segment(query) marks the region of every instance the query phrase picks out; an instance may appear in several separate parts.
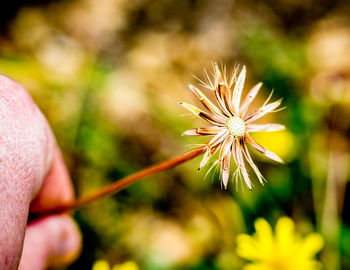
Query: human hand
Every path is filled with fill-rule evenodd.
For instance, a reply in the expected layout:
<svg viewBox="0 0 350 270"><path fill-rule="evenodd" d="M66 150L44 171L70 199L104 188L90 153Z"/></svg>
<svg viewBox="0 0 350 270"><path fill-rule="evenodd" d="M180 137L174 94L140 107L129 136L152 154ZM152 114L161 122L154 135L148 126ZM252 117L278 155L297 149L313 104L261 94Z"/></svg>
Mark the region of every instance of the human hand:
<svg viewBox="0 0 350 270"><path fill-rule="evenodd" d="M28 212L50 208L61 205L74 199L73 190L68 173L53 134L44 117L25 90L18 84L4 76L0 75L0 269L4 269L38 270L66 264L75 259L80 250L81 236L73 220L66 214L49 216L27 224Z"/></svg>

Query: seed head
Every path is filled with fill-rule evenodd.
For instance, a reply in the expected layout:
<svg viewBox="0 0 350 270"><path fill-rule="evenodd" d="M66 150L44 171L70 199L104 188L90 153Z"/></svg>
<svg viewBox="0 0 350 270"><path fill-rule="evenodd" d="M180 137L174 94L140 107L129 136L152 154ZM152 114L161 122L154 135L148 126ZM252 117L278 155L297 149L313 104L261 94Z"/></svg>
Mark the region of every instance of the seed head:
<svg viewBox="0 0 350 270"><path fill-rule="evenodd" d="M272 94L258 110L248 113L248 108L258 93L262 85L260 82L252 88L241 103L241 99L246 73L246 69L244 65L237 78L237 69L234 70L232 78L228 79L226 75L226 67L221 71L216 63L214 63L214 80L211 80L207 72L205 71L207 82L200 81L203 86L213 92L216 100L216 105L204 95L202 91L192 85L189 85L190 90L200 101L206 110L202 110L193 105L186 103L179 103L183 106L197 116L211 124L210 126L195 128L186 131L182 134L192 136L214 136L206 145L207 149L200 164L199 169L206 165L213 155L219 151L219 159L213 164L221 163L221 169L222 181L225 188L227 187L230 173L230 162L232 157L237 168L233 176L236 180L242 177L250 190L252 187L252 183L249 177L245 162L249 164L258 178L260 183L263 184L264 178L253 161L247 148L247 144L270 159L281 163L283 162L277 155L255 142L249 134L251 132L272 131L276 131L284 129L284 125L274 124L253 124L253 122L266 114L280 110L282 109L275 110L281 105L281 99L274 102L268 103Z"/></svg>
<svg viewBox="0 0 350 270"><path fill-rule="evenodd" d="M240 118L235 116L231 116L227 121L226 125L227 129L229 132L229 134L236 138L240 138L243 137L246 131L246 127L244 121Z"/></svg>

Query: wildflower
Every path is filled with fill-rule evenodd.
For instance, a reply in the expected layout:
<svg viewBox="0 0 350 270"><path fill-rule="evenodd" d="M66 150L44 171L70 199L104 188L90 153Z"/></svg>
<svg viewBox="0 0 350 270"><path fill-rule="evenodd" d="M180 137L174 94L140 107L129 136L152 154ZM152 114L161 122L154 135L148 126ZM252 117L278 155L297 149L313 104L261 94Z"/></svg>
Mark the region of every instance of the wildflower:
<svg viewBox="0 0 350 270"><path fill-rule="evenodd" d="M104 260L99 260L95 262L94 263L92 269L93 270L137 270L139 269L136 263L132 261L128 261L123 263L119 265L115 265L111 268L108 262Z"/></svg>
<svg viewBox="0 0 350 270"><path fill-rule="evenodd" d="M242 270L296 270L312 270L321 268L321 263L314 259L314 256L323 248L323 239L318 233L312 233L304 238L295 233L294 224L290 218L284 217L278 220L275 229L275 235L273 234L272 229L265 219L260 218L254 222L256 232L253 236L242 234L237 236L237 254L241 257L253 261L253 262L246 265Z"/></svg>
<svg viewBox="0 0 350 270"><path fill-rule="evenodd" d="M244 65L238 77L236 77L237 68L229 81L226 75L226 68L222 73L216 63L214 65L214 81L211 80L205 70L205 74L208 81L207 83L200 81L204 87L214 92L217 105L213 104L199 89L192 85L187 85L195 96L199 99L206 109L205 111L187 103L179 103L184 107L196 115L210 123L211 126L190 129L184 132L183 135L196 136L214 136L206 145L206 151L200 164L198 170L205 166L213 155L220 149L219 156L219 160L215 161L209 171L219 162L221 162L221 168L222 182L225 188L227 187L230 171L230 159L232 155L237 168L234 174L235 179L242 177L250 190L252 189L252 183L250 179L245 165L244 158L249 164L257 176L261 184L265 180L257 167L254 163L248 150L247 145L248 144L267 157L277 162L284 163L277 155L255 142L249 133L253 132L270 131L278 131L284 129L284 125L274 124L253 124L254 121L269 113L275 112L282 109L275 110L280 106L282 99L269 103L272 93L262 106L257 110L251 113L247 113L249 106L256 96L263 83L259 83L252 88L241 104L241 98L246 75L246 69Z"/></svg>

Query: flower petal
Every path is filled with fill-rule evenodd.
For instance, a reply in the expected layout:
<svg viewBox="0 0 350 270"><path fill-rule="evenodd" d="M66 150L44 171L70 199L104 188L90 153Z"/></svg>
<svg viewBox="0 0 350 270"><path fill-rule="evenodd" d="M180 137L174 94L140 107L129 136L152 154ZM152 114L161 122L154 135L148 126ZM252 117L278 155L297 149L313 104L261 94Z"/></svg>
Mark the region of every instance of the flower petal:
<svg viewBox="0 0 350 270"><path fill-rule="evenodd" d="M222 160L225 155L229 152L231 151L231 149L233 142L234 139L233 136L228 136L223 143L221 149L219 157L219 160Z"/></svg>
<svg viewBox="0 0 350 270"><path fill-rule="evenodd" d="M205 166L212 156L214 155L221 145L221 143L227 136L229 134L227 130L225 129L221 131L216 135L207 143L208 147L207 151L205 152L202 160L199 166L198 170Z"/></svg>
<svg viewBox="0 0 350 270"><path fill-rule="evenodd" d="M211 158L216 152L219 149L220 145L221 144L218 144L214 146L207 149L203 156L203 158L198 168L198 170L199 170L205 166Z"/></svg>
<svg viewBox="0 0 350 270"><path fill-rule="evenodd" d="M254 148L265 156L275 161L280 163L284 163L283 160L274 153L270 151L266 148L255 142L251 136L247 133L246 133L245 137L247 142Z"/></svg>
<svg viewBox="0 0 350 270"><path fill-rule="evenodd" d="M217 62L213 63L214 68L215 80L215 87L217 87L219 85L223 85L224 83L224 79L219 67L218 66Z"/></svg>
<svg viewBox="0 0 350 270"><path fill-rule="evenodd" d="M247 127L247 132L256 132L267 131L265 132L278 131L286 129L284 125L276 124L248 124Z"/></svg>
<svg viewBox="0 0 350 270"><path fill-rule="evenodd" d="M324 244L324 240L323 240L322 236L316 233L311 233L305 238L302 244L300 253L305 255L304 256L304 257L309 258L311 258L317 254L322 248Z"/></svg>
<svg viewBox="0 0 350 270"><path fill-rule="evenodd" d="M242 270L275 270L270 267L270 266L263 262L258 262L260 263L250 263L243 266Z"/></svg>
<svg viewBox="0 0 350 270"><path fill-rule="evenodd" d="M264 178L255 164L251 157L247 147L246 144L243 144L243 152L245 157L247 161L254 171L258 178L259 182L263 185L264 185Z"/></svg>
<svg viewBox="0 0 350 270"><path fill-rule="evenodd" d="M235 114L239 115L239 110L241 97L245 80L246 74L246 68L244 65L239 75L234 88L232 98L233 107L235 111Z"/></svg>
<svg viewBox="0 0 350 270"><path fill-rule="evenodd" d="M190 136L202 136L202 134L197 133L198 128L192 128L194 129L190 129L185 131L180 135L185 136L183 135Z"/></svg>
<svg viewBox="0 0 350 270"><path fill-rule="evenodd" d="M233 156L238 168L242 174L244 180L249 189L252 190L252 184L245 166L242 154L242 148L240 143L238 139L235 139L234 141L233 148L234 146Z"/></svg>
<svg viewBox="0 0 350 270"><path fill-rule="evenodd" d="M217 145L223 141L229 134L230 133L226 130L228 129L224 129L221 131L207 143L209 147L212 147Z"/></svg>
<svg viewBox="0 0 350 270"><path fill-rule="evenodd" d="M188 84L189 89L192 91L192 92L201 102L210 112L218 118L223 121L225 121L228 119L222 113L220 109L215 106L204 94L202 94L204 93L194 86L190 84Z"/></svg>
<svg viewBox="0 0 350 270"><path fill-rule="evenodd" d="M181 105L190 111L194 114L207 121L211 123L212 124L220 126L223 126L227 123L219 119L215 116L209 113L205 112L201 110L195 106L188 103L180 102L179 104Z"/></svg>
<svg viewBox="0 0 350 270"><path fill-rule="evenodd" d="M229 179L230 165L230 161L231 153L229 150L224 156L221 162L221 165L222 181L225 189L227 189L228 179Z"/></svg>
<svg viewBox="0 0 350 270"><path fill-rule="evenodd" d="M228 117L232 116L231 112L227 109L225 100L224 91L224 85L220 85L220 83L214 90L216 100L220 108L227 117Z"/></svg>
<svg viewBox="0 0 350 270"><path fill-rule="evenodd" d="M190 129L182 133L182 135L193 136L199 136L216 135L216 134L224 129L224 127L213 126L209 126L209 127L196 128Z"/></svg>
<svg viewBox="0 0 350 270"><path fill-rule="evenodd" d="M273 248L274 242L274 238L271 226L269 224L266 220L262 218L258 218L254 223L254 225L256 232L255 236L258 242L261 249L261 250L265 252L265 254L271 252Z"/></svg>
<svg viewBox="0 0 350 270"><path fill-rule="evenodd" d="M245 98L242 104L241 105L239 115L242 117L244 117L249 107L249 106L253 100L254 100L262 85L262 83L260 82L251 89Z"/></svg>
<svg viewBox="0 0 350 270"><path fill-rule="evenodd" d="M276 242L282 255L290 253L290 251L294 246L296 249L296 237L294 223L290 218L286 217L281 217L278 221L275 228Z"/></svg>
<svg viewBox="0 0 350 270"><path fill-rule="evenodd" d="M232 144L234 139L233 136L228 136L222 144L221 149L219 156L219 160L221 161L221 166L222 180L225 190L227 187L229 177L230 165L231 150Z"/></svg>
<svg viewBox="0 0 350 270"><path fill-rule="evenodd" d="M217 64L218 63L214 63L214 69L215 83L215 87L214 91L216 100L220 108L227 117L231 116L232 115L230 111L228 109L226 105L226 100L225 100L228 95L228 91L230 91L231 90L226 87L225 86L225 82L223 78L222 74Z"/></svg>
<svg viewBox="0 0 350 270"><path fill-rule="evenodd" d="M237 247L236 251L239 256L246 259L251 260L255 260L260 259L260 250L259 245L254 237L251 236L246 234L239 234L236 239L237 243Z"/></svg>
<svg viewBox="0 0 350 270"><path fill-rule="evenodd" d="M224 87L226 87L226 93L225 97L226 103L231 114L234 114L234 106L232 102L232 94L233 94L231 90L233 85L236 80L237 67L235 67L232 72L231 78L230 82L228 82L226 74L226 68L224 71Z"/></svg>
<svg viewBox="0 0 350 270"><path fill-rule="evenodd" d="M263 106L256 111L250 114L244 119L246 123L249 123L256 120L260 118L266 114L271 112L275 110L278 106L279 107L282 101L282 99L279 99L279 100Z"/></svg>

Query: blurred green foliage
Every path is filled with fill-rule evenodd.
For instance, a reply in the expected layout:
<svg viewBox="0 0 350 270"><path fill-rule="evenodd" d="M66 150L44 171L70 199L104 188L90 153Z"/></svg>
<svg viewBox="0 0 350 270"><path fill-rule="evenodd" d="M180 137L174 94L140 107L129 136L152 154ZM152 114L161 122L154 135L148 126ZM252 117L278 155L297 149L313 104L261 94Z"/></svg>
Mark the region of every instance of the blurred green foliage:
<svg viewBox="0 0 350 270"><path fill-rule="evenodd" d="M67 269L91 269L94 262L101 259L112 265L120 265L127 261L135 262L140 269L164 270L181 269L239 269L247 262L236 255L236 234L241 233L254 233L253 221L262 216L273 225L279 217L287 215L293 219L299 232L305 234L315 231L323 235L326 244L318 257L325 269L350 269L349 177L350 83L350 25L349 18L350 6L347 1L273 1L213 0L177 1L75 0L54 2L33 6L22 4L11 20L6 21L6 29L0 37L0 72L18 81L28 89L52 126L65 157L78 196L83 196L111 182L154 163L187 151L189 145L205 142L198 138L180 137L184 130L205 124L200 120L185 116L177 101L194 99L186 88L186 83L197 83L191 74L203 78L203 68L210 69L211 61L221 62L233 68L236 63L247 65L248 75L245 90L261 80L265 84L256 103L261 105L271 89L275 90L274 99L284 97L285 111L264 117L264 122L279 122L287 126L287 130L278 134L256 135L256 139L286 160L286 165L282 166L270 163L259 155L253 155L268 183L261 187L256 180L252 193L232 184L228 190L221 190L217 172L204 180L205 170L197 173L198 159L135 184L113 196L102 199L74 213L83 235L83 248L81 257Z"/></svg>

